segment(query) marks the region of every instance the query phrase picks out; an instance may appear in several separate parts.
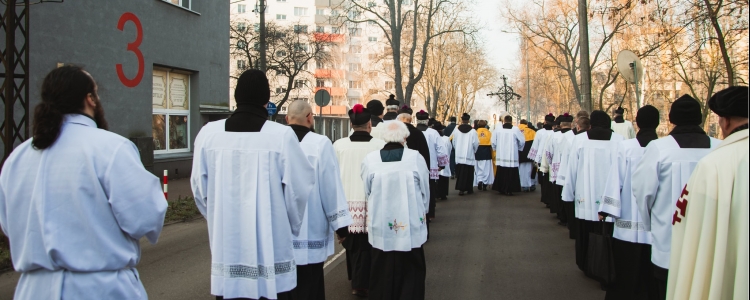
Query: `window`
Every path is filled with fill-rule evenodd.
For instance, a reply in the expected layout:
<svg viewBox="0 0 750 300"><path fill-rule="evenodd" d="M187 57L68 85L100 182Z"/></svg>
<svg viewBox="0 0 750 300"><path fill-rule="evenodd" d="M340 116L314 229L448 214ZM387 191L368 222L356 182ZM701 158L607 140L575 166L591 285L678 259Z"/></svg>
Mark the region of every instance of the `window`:
<svg viewBox="0 0 750 300"><path fill-rule="evenodd" d="M372 2L368 2L367 5L367 6L371 8L371 7L375 7L376 5L376 3L371 1Z"/></svg>
<svg viewBox="0 0 750 300"><path fill-rule="evenodd" d="M254 26L254 32L258 33L259 31L260 33L260 25L259 23L255 23Z"/></svg>
<svg viewBox="0 0 750 300"><path fill-rule="evenodd" d="M359 81L349 81L349 88L352 89L361 89L361 82Z"/></svg>
<svg viewBox="0 0 750 300"><path fill-rule="evenodd" d="M376 21L372 20L368 20L368 25L372 26L376 26L376 24L377 26Z"/></svg>
<svg viewBox="0 0 750 300"><path fill-rule="evenodd" d="M349 66L349 71L359 71L361 69L361 65L356 63L350 63Z"/></svg>
<svg viewBox="0 0 750 300"><path fill-rule="evenodd" d="M386 63L385 65L384 63L384 70L387 72L395 72L394 65L390 63Z"/></svg>
<svg viewBox="0 0 750 300"><path fill-rule="evenodd" d="M349 52L352 53L357 54L361 53L361 46L353 45L351 46L350 47Z"/></svg>
<svg viewBox="0 0 750 300"><path fill-rule="evenodd" d="M276 94L280 94L285 92L286 90L285 88L281 87L277 87L276 90Z"/></svg>
<svg viewBox="0 0 750 300"><path fill-rule="evenodd" d="M375 71L370 71L369 73L368 71L368 76L372 78L379 76L377 75L379 74Z"/></svg>
<svg viewBox="0 0 750 300"><path fill-rule="evenodd" d="M282 57L286 56L286 52L282 50L280 50L276 52L276 56L278 57Z"/></svg>
<svg viewBox="0 0 750 300"><path fill-rule="evenodd" d="M243 32L247 29L247 24L243 22L241 22L237 23L237 27L236 25L238 31Z"/></svg>
<svg viewBox="0 0 750 300"><path fill-rule="evenodd" d="M297 52L307 51L308 50L308 46L307 44L299 43L295 43L294 46L294 50Z"/></svg>
<svg viewBox="0 0 750 300"><path fill-rule="evenodd" d="M319 33L325 33L325 26L316 26L316 32Z"/></svg>
<svg viewBox="0 0 750 300"><path fill-rule="evenodd" d="M168 2L185 8L187 9L191 9L191 0L168 0Z"/></svg>
<svg viewBox="0 0 750 300"><path fill-rule="evenodd" d="M331 29L331 33L334 34L340 34L340 28L338 27L332 27Z"/></svg>
<svg viewBox="0 0 750 300"><path fill-rule="evenodd" d="M371 60L377 60L377 54L370 53L369 55L368 53L368 59Z"/></svg>
<svg viewBox="0 0 750 300"><path fill-rule="evenodd" d="M307 14L307 8L301 7L295 7L294 10L294 15L297 16L306 16Z"/></svg>
<svg viewBox="0 0 750 300"><path fill-rule="evenodd" d="M377 42L377 37L368 37L368 41L371 42Z"/></svg>
<svg viewBox="0 0 750 300"><path fill-rule="evenodd" d="M316 68L319 69L325 69L325 64L323 62L319 61L317 61L316 64Z"/></svg>
<svg viewBox="0 0 750 300"><path fill-rule="evenodd" d="M320 79L317 79L316 82L316 87L325 87L325 81Z"/></svg>
<svg viewBox="0 0 750 300"><path fill-rule="evenodd" d="M294 25L294 33L307 33L307 25Z"/></svg>
<svg viewBox="0 0 750 300"><path fill-rule="evenodd" d="M155 153L158 154L190 151L189 141L190 135L189 129L190 97L190 74L181 72L179 73L158 68L154 68L153 72L152 101L152 133Z"/></svg>
<svg viewBox="0 0 750 300"><path fill-rule="evenodd" d="M316 11L316 15L325 15L325 9L319 8L317 8Z"/></svg>
<svg viewBox="0 0 750 300"><path fill-rule="evenodd" d="M275 0L278 2L287 2L287 0Z"/></svg>
<svg viewBox="0 0 750 300"><path fill-rule="evenodd" d="M247 45L244 41L238 41L237 44L237 48L240 49L244 49L248 46Z"/></svg>
<svg viewBox="0 0 750 300"><path fill-rule="evenodd" d="M356 37L362 36L361 35L362 30L359 28L349 28L349 32L351 36Z"/></svg>
<svg viewBox="0 0 750 300"><path fill-rule="evenodd" d="M412 1L410 0L403 0L402 3L404 5L412 5Z"/></svg>
<svg viewBox="0 0 750 300"><path fill-rule="evenodd" d="M294 84L294 88L302 88L306 86L306 80L295 80Z"/></svg>
<svg viewBox="0 0 750 300"><path fill-rule="evenodd" d="M237 12L240 13L245 13L246 11L246 5L242 4L238 4L237 8Z"/></svg>
<svg viewBox="0 0 750 300"><path fill-rule="evenodd" d="M284 14L277 14L276 17L277 20L286 20L286 17L288 17Z"/></svg>
<svg viewBox="0 0 750 300"><path fill-rule="evenodd" d="M385 90L393 90L395 86L395 83L392 81L386 81L385 84Z"/></svg>
<svg viewBox="0 0 750 300"><path fill-rule="evenodd" d="M246 65L246 61L244 60L237 60L237 68L240 70L245 70L247 66Z"/></svg>
<svg viewBox="0 0 750 300"><path fill-rule="evenodd" d="M339 12L336 10L331 10L331 15L335 17L338 17L339 16Z"/></svg>
<svg viewBox="0 0 750 300"><path fill-rule="evenodd" d="M349 19L356 20L360 18L361 14L361 12L357 11L350 11L348 14Z"/></svg>

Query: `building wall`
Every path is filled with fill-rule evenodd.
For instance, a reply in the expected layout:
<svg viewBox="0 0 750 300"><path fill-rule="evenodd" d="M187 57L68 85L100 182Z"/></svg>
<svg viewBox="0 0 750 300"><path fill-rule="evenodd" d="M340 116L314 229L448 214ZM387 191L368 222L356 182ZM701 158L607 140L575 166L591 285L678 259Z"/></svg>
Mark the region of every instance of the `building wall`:
<svg viewBox="0 0 750 300"><path fill-rule="evenodd" d="M202 125L199 108L201 104L219 104L228 102L227 88L229 69L229 32L225 29L229 23L229 1L210 1L192 0L192 8L188 10L161 0L133 0L123 1L78 0L61 3L47 3L31 6L30 25L30 109L40 102L40 87L45 75L60 63L83 66L97 80L100 97L111 131L128 138L152 136L152 75L154 64L193 72L190 79L189 146L192 150L192 143ZM134 78L138 72L138 60L135 54L127 50L127 45L137 39L137 29L133 22L126 22L122 31L118 29L118 21L124 13L132 13L139 19L142 29L142 42L138 48L143 56L143 78L131 87L125 85L119 78L116 69L116 64L122 64L126 78ZM161 174L160 163L169 161L170 173L177 167L181 176L189 176L192 152L178 154L158 155L154 157L154 172Z"/></svg>

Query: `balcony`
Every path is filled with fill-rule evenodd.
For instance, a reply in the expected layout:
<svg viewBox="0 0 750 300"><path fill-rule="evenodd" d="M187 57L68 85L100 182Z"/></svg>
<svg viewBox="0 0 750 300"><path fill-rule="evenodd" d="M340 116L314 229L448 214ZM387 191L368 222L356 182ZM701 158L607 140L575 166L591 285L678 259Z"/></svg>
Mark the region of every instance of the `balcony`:
<svg viewBox="0 0 750 300"><path fill-rule="evenodd" d="M347 108L346 106L334 105L327 105L329 106L322 107L322 112L319 106L313 104L312 107L316 115L347 115Z"/></svg>
<svg viewBox="0 0 750 300"><path fill-rule="evenodd" d="M342 34L325 33L315 32L314 35L315 41L321 42L338 43L343 43L345 40L345 36Z"/></svg>
<svg viewBox="0 0 750 300"><path fill-rule="evenodd" d="M317 78L323 78L327 79L330 78L339 79L344 78L345 74L344 70L340 70L320 69L316 69L315 72L314 77Z"/></svg>
<svg viewBox="0 0 750 300"><path fill-rule="evenodd" d="M314 92L316 92L322 89L323 89L327 90L330 94L332 96L345 96L346 94L346 90L345 88L333 87L316 87L314 90Z"/></svg>

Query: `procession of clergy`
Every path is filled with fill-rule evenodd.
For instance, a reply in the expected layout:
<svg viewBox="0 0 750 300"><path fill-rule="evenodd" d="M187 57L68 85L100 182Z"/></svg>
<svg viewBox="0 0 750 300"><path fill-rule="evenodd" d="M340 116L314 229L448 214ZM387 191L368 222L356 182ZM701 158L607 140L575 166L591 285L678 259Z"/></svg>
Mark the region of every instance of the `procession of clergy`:
<svg viewBox="0 0 750 300"><path fill-rule="evenodd" d="M713 95L707 105L718 117L724 141L709 138L701 128L702 114L700 103L686 95L674 101L668 116L674 127L667 137L657 138L660 112L649 104L636 111L637 134L618 108L613 122L604 111L547 117L538 131L524 120L516 127L509 115L490 132L484 120L472 127L467 113L445 127L421 110L412 126L412 111L392 97L384 105L377 99L350 109L351 135L333 142L311 130L314 123L311 107L303 100L289 104L286 125L268 121L265 107L270 99L269 83L263 71L247 70L239 78L234 96L238 107L228 119L207 123L195 139L191 182L196 204L207 221L211 254L211 293L218 299L325 299L323 264L333 252L335 239L346 248L346 264L353 295L375 299L425 299L426 261L423 246L428 240L430 223L435 217L436 199L447 199L451 176L461 196L490 187L504 196L533 191L539 181L543 201L575 238L576 264L586 271L589 234L596 232L615 237L611 250L617 279L607 285L607 299L748 299L748 87L732 87ZM15 299L144 299L148 298L135 268L141 257L138 239L145 237L154 244L160 235L167 205L156 177L142 167L138 150L129 140L109 132L94 78L79 67L67 66L53 69L43 80L42 100L35 111L33 138L15 148L0 172L0 226L9 239L14 269L22 273L15 294Z"/></svg>

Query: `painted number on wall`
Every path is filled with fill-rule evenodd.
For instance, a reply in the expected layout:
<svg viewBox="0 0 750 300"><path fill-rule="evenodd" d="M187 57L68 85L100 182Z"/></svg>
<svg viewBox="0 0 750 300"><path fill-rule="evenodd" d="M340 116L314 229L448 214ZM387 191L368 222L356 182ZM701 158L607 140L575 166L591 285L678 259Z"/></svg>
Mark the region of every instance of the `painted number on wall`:
<svg viewBox="0 0 750 300"><path fill-rule="evenodd" d="M141 22L135 14L126 11L120 18L118 22L117 29L123 32L124 26L127 22L132 22L136 28L136 39L132 42L127 44L127 51L133 52L136 56L138 61L138 70L136 76L131 79L126 77L124 73L122 64L117 64L116 67L117 74L122 84L128 87L134 87L140 84L144 74L144 58L142 53L139 48L143 38L143 32Z"/></svg>

